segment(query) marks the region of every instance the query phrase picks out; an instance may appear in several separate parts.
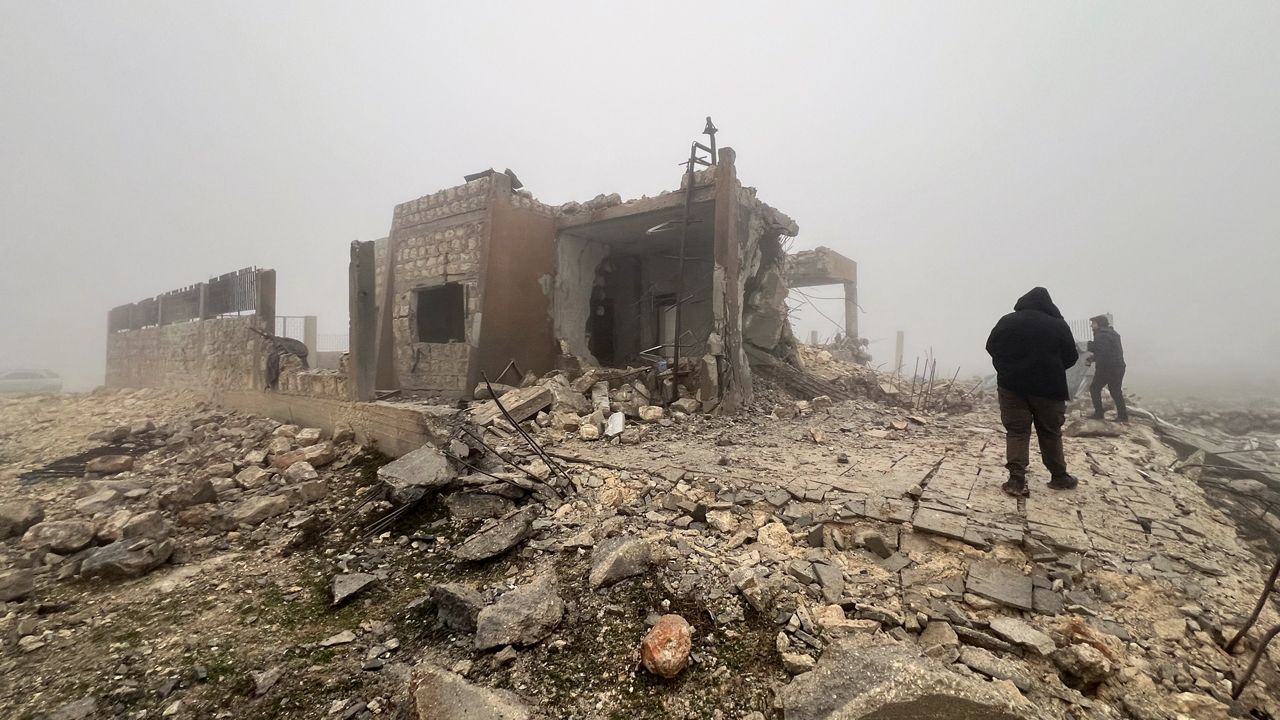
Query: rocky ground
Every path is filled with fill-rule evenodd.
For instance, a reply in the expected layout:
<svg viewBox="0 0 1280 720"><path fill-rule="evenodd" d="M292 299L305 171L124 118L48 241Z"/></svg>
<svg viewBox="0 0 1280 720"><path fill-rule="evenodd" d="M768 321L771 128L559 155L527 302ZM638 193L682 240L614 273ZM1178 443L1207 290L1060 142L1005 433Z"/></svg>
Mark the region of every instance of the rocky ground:
<svg viewBox="0 0 1280 720"><path fill-rule="evenodd" d="M666 412L645 404L645 390L624 379L558 377L504 397L528 414L527 431L549 455L540 457L487 406L456 414L457 438L393 462L357 445L341 428L335 436L210 407L193 396L149 390L0 401L0 706L18 718L360 718L861 718L908 711L923 717L1165 719L1280 716L1279 650L1274 649L1239 702L1231 702L1232 684L1257 646L1251 638L1232 655L1221 649L1256 601L1270 561L1263 538L1244 533L1146 426L1074 422L1068 457L1081 486L1061 494L1034 482L1032 497L1019 502L1000 493L1003 440L994 410L978 401L944 413L919 413L868 400L793 399L766 389L755 407L735 418L701 416L691 399ZM1273 605L1266 609L1252 639L1280 621Z"/></svg>

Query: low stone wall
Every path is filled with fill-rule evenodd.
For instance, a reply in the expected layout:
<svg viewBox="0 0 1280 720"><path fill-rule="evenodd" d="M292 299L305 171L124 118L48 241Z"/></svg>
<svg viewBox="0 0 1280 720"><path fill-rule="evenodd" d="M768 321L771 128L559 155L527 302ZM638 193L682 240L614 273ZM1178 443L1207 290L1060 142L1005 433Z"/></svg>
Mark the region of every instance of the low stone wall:
<svg viewBox="0 0 1280 720"><path fill-rule="evenodd" d="M257 316L238 316L195 321L108 333L105 384L109 387L178 387L198 389L259 389L265 386L265 359L269 348L267 342L251 330L260 326Z"/></svg>
<svg viewBox="0 0 1280 720"><path fill-rule="evenodd" d="M224 390L213 393L213 401L220 406L238 410L308 427L318 427L331 435L337 427L346 426L353 430L357 442L392 457L398 457L428 444L445 445L452 436L461 411L451 407L383 402L362 403L326 398L247 390Z"/></svg>
<svg viewBox="0 0 1280 720"><path fill-rule="evenodd" d="M351 399L351 389L347 374L334 370L317 369L282 372L277 389L281 393L345 401Z"/></svg>

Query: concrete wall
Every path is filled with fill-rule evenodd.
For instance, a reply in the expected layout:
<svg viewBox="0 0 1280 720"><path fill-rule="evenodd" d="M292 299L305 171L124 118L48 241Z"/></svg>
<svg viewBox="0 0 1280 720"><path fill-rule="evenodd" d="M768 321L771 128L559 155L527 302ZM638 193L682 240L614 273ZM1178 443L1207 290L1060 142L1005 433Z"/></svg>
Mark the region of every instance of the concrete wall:
<svg viewBox="0 0 1280 720"><path fill-rule="evenodd" d="M551 288L556 265L555 221L552 209L530 198L510 192L510 178L505 175L494 175L494 195L490 204L490 239L484 250L479 345L469 384L473 388L483 372L493 381L513 359L522 371L541 375L553 369L558 351L554 336L551 307Z"/></svg>
<svg viewBox="0 0 1280 720"><path fill-rule="evenodd" d="M107 339L106 385L110 387L178 387L220 389L259 389L265 386L265 358L269 349L266 341L249 329L262 327L256 315L210 319L109 333Z"/></svg>

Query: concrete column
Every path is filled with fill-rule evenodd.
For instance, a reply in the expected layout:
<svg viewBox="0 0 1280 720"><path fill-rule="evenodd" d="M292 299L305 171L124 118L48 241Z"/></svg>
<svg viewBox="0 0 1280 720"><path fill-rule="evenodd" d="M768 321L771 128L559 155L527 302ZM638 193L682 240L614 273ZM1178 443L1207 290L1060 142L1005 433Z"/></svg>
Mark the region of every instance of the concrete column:
<svg viewBox="0 0 1280 720"><path fill-rule="evenodd" d="M315 367L317 357L318 349L317 316L311 315L306 315L304 319L303 341L308 351L308 356L311 361L311 366Z"/></svg>
<svg viewBox="0 0 1280 720"><path fill-rule="evenodd" d="M208 306L209 302L209 288L208 284L203 282L198 285L198 318L201 320L209 319L210 317Z"/></svg>
<svg viewBox="0 0 1280 720"><path fill-rule="evenodd" d="M860 337L858 333L857 294L856 280L843 283L844 292L845 318L845 330L846 336L855 340Z"/></svg>
<svg viewBox="0 0 1280 720"><path fill-rule="evenodd" d="M255 304L256 314L262 325L264 331L274 333L276 308L276 276L274 270L258 270L256 274L256 290L257 294Z"/></svg>
<svg viewBox="0 0 1280 720"><path fill-rule="evenodd" d="M349 271L349 346L348 369L353 400L365 402L373 400L378 358L377 348L379 319L377 310L375 242L356 242L351 243Z"/></svg>

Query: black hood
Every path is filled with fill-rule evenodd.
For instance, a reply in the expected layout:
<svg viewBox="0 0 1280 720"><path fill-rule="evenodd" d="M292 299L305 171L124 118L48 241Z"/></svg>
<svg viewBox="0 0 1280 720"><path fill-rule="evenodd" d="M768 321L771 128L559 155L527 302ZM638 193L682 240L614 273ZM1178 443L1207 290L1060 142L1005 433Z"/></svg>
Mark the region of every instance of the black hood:
<svg viewBox="0 0 1280 720"><path fill-rule="evenodd" d="M1062 319L1063 316L1052 300L1048 291L1042 287L1035 287L1020 298L1014 306L1014 311L1029 310L1037 310L1055 318Z"/></svg>

